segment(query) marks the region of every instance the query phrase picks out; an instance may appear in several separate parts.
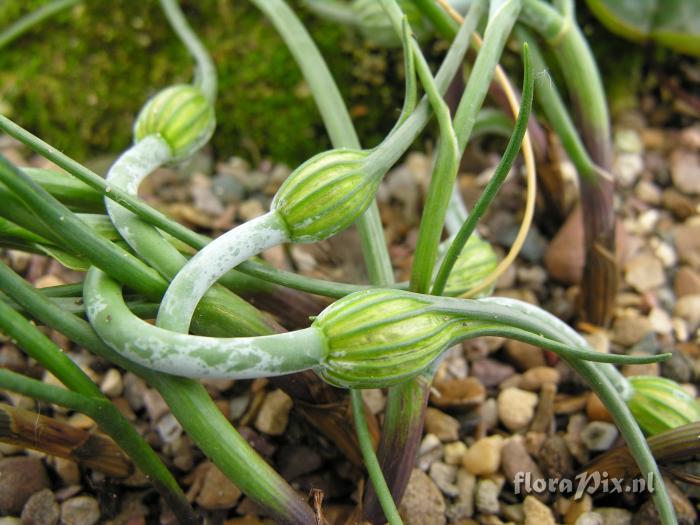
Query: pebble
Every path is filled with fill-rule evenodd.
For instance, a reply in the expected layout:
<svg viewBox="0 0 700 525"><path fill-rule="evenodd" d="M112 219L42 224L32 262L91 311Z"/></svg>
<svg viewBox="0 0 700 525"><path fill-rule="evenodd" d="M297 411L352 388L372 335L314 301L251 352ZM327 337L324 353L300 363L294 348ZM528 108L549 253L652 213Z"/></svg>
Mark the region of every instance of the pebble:
<svg viewBox="0 0 700 525"><path fill-rule="evenodd" d="M544 475L538 465L529 454L522 436L515 435L513 437L506 439L503 445L501 453L501 470L504 475L511 483L515 480L518 473L530 473L532 482L538 479L544 479Z"/></svg>
<svg viewBox="0 0 700 525"><path fill-rule="evenodd" d="M631 525L633 516L631 512L623 508L611 507L600 507L595 510L602 517L604 525Z"/></svg>
<svg viewBox="0 0 700 525"><path fill-rule="evenodd" d="M144 407L145 403L145 396L148 389L145 382L141 378L130 372L128 372L123 376L124 388L124 396L127 400L134 411L137 411Z"/></svg>
<svg viewBox="0 0 700 525"><path fill-rule="evenodd" d="M318 450L307 446L300 445L298 446L282 446L276 456L277 462L278 470L285 479L293 480L303 475L311 473L320 468L323 462L322 458Z"/></svg>
<svg viewBox="0 0 700 525"><path fill-rule="evenodd" d="M459 429L460 425L458 420L448 415L441 411L428 406L425 416L425 428L427 432L435 435L443 442L447 442L456 441L459 437Z"/></svg>
<svg viewBox="0 0 700 525"><path fill-rule="evenodd" d="M41 460L31 456L19 456L0 459L0 512L11 514L19 514L27 500L35 493L41 490L50 488L50 482L45 468Z"/></svg>
<svg viewBox="0 0 700 525"><path fill-rule="evenodd" d="M443 458L446 463L452 465L458 465L462 463L463 457L467 450L467 447L464 442L460 441L456 441L451 443L447 443L444 445Z"/></svg>
<svg viewBox="0 0 700 525"><path fill-rule="evenodd" d="M417 464L421 470L427 471L433 462L439 460L443 457L443 451L444 449L442 444L438 437L433 434L428 433L423 438L419 447Z"/></svg>
<svg viewBox="0 0 700 525"><path fill-rule="evenodd" d="M606 524L603 518L599 513L595 512L586 512L581 514L575 522L565 522L567 523L571 523L574 525L606 525Z"/></svg>
<svg viewBox="0 0 700 525"><path fill-rule="evenodd" d="M94 525L100 520L100 508L98 502L95 498L88 496L78 496L64 501L61 505L61 520L63 525Z"/></svg>
<svg viewBox="0 0 700 525"><path fill-rule="evenodd" d="M619 182L621 186L628 188L633 186L644 169L644 164L642 155L635 153L619 153L614 160L612 170L615 175L615 180Z"/></svg>
<svg viewBox="0 0 700 525"><path fill-rule="evenodd" d="M262 204L259 200L255 199L249 199L240 204L238 212L240 218L245 221L249 221L264 214L265 212Z"/></svg>
<svg viewBox="0 0 700 525"><path fill-rule="evenodd" d="M678 257L672 245L667 242L662 241L655 237L650 239L650 245L653 250L654 256L660 260L666 270L676 266L678 262Z"/></svg>
<svg viewBox="0 0 700 525"><path fill-rule="evenodd" d="M676 219L683 221L695 214L697 209L697 204L692 198L679 192L673 188L668 188L663 191L662 198L662 204L665 209L671 212Z"/></svg>
<svg viewBox="0 0 700 525"><path fill-rule="evenodd" d="M485 387L489 388L497 386L510 377L515 374L515 370L511 365L489 358L484 358L473 361L471 370L473 375L478 378Z"/></svg>
<svg viewBox="0 0 700 525"><path fill-rule="evenodd" d="M479 415L482 428L486 431L496 428L498 424L498 414L497 401L493 398L488 398L479 408Z"/></svg>
<svg viewBox="0 0 700 525"><path fill-rule="evenodd" d="M537 391L541 389L544 384L558 384L560 380L560 374L555 368L544 366L537 366L529 369L523 373L520 384L520 388L531 391Z"/></svg>
<svg viewBox="0 0 700 525"><path fill-rule="evenodd" d="M648 333L653 331L651 323L648 318L636 315L623 315L616 318L613 324L612 333L612 340L617 343L625 347L629 347L637 343Z"/></svg>
<svg viewBox="0 0 700 525"><path fill-rule="evenodd" d="M569 419L566 432L564 438L568 448L574 458L581 464L586 464L589 459L588 450L583 443L581 439L581 434L587 423L586 418L583 414L574 414Z"/></svg>
<svg viewBox="0 0 700 525"><path fill-rule="evenodd" d="M649 254L641 254L628 260L625 266L625 281L639 292L645 292L665 284L665 274L663 265L659 259L653 255Z"/></svg>
<svg viewBox="0 0 700 525"><path fill-rule="evenodd" d="M697 512L693 504L684 493L680 490L676 484L664 478L665 483L675 510L678 525L695 525L697 522ZM632 519L632 525L644 525L661 523L652 498L649 498L635 513Z"/></svg>
<svg viewBox="0 0 700 525"><path fill-rule="evenodd" d="M594 421L587 424L582 431L581 436L582 441L590 451L604 451L609 449L618 437L618 431L616 426L611 423L600 421Z"/></svg>
<svg viewBox="0 0 700 525"><path fill-rule="evenodd" d="M508 340L505 345L506 354L511 362L520 370L526 370L538 366L545 366L546 363L543 352L540 348L529 344L514 340Z"/></svg>
<svg viewBox="0 0 700 525"><path fill-rule="evenodd" d="M445 514L446 506L444 498L439 489L427 475L419 469L413 469L404 495L399 508L399 512L403 518L405 525L444 525L446 522Z"/></svg>
<svg viewBox="0 0 700 525"><path fill-rule="evenodd" d="M642 180L635 186L635 195L644 202L653 206L657 206L661 204L663 191L656 185L650 181Z"/></svg>
<svg viewBox="0 0 700 525"><path fill-rule="evenodd" d="M472 408L480 405L486 398L486 391L484 386L478 378L470 376L462 379L453 379L445 380L434 383L434 388L438 395L431 394L431 401L433 405L444 408L450 407L455 408Z"/></svg>
<svg viewBox="0 0 700 525"><path fill-rule="evenodd" d="M216 466L211 463L207 463L208 467L205 471L201 488L195 502L207 510L230 509L235 505L242 493Z"/></svg>
<svg viewBox="0 0 700 525"><path fill-rule="evenodd" d="M168 413L160 419L156 425L156 429L163 443L168 444L173 443L179 439L182 435L183 429L179 422L172 413Z"/></svg>
<svg viewBox="0 0 700 525"><path fill-rule="evenodd" d="M672 350L672 357L664 362L660 365L663 376L679 383L689 383L693 378L693 371L692 364L688 358L683 352L676 350Z"/></svg>
<svg viewBox="0 0 700 525"><path fill-rule="evenodd" d="M575 524L581 515L585 514L591 511L593 507L593 502L592 497L585 492L582 497L578 499L572 499L569 506L564 515L564 523L569 524Z"/></svg>
<svg viewBox="0 0 700 525"><path fill-rule="evenodd" d="M60 517L60 508L51 489L43 489L30 497L25 504L22 510L21 518L23 525L56 525Z"/></svg>
<svg viewBox="0 0 700 525"><path fill-rule="evenodd" d="M553 434L544 440L537 454L538 461L545 474L550 478L561 479L567 478L574 472L574 464L572 455L562 434Z"/></svg>
<svg viewBox="0 0 700 525"><path fill-rule="evenodd" d="M673 315L679 317L687 322L689 331L694 332L700 325L700 294L694 294L690 295L685 295L679 298L676 303L673 310Z"/></svg>
<svg viewBox="0 0 700 525"><path fill-rule="evenodd" d="M455 497L459 494L459 490L456 484L456 479L458 467L437 461L430 466L429 473L430 478L434 481L436 485L442 492L446 496L451 497Z"/></svg>
<svg viewBox="0 0 700 525"><path fill-rule="evenodd" d="M476 476L463 469L459 469L457 473L457 485L459 493L456 502L447 509L447 517L451 523L464 518L469 518L473 516L474 512L474 503L476 487Z"/></svg>
<svg viewBox="0 0 700 525"><path fill-rule="evenodd" d="M79 484L81 475L78 465L73 461L63 458L55 457L53 463L53 467L56 473L65 485L72 485Z"/></svg>
<svg viewBox="0 0 700 525"><path fill-rule="evenodd" d="M386 403L386 399L381 389L363 389L361 391L362 397L367 407L372 414L377 415L383 411Z"/></svg>
<svg viewBox="0 0 700 525"><path fill-rule="evenodd" d="M525 518L524 525L556 525L556 521L550 508L533 496L527 496L524 501L523 508Z"/></svg>
<svg viewBox="0 0 700 525"><path fill-rule="evenodd" d="M670 163L671 177L675 187L684 193L696 194L700 194L700 177L697 176L700 171L700 156L696 153L680 149L673 151L669 159Z"/></svg>
<svg viewBox="0 0 700 525"><path fill-rule="evenodd" d="M665 335L671 334L673 327L670 315L664 310L655 306L649 313L648 317L651 327L656 334Z"/></svg>
<svg viewBox="0 0 700 525"><path fill-rule="evenodd" d="M249 405L250 401L250 392L245 392L244 394L231 398L229 405L229 415L232 420L235 421L241 418L245 413Z"/></svg>
<svg viewBox="0 0 700 525"><path fill-rule="evenodd" d="M700 273L688 266L681 266L676 273L674 280L674 291L677 297L688 295L700 294Z"/></svg>
<svg viewBox="0 0 700 525"><path fill-rule="evenodd" d="M289 396L281 390L277 389L267 394L258 414L255 421L255 427L260 431L269 435L282 435L286 429L293 402Z"/></svg>
<svg viewBox="0 0 700 525"><path fill-rule="evenodd" d="M481 438L474 443L465 453L462 460L462 464L467 471L474 475L487 475L496 473L499 469L501 458L501 452L503 445L503 438L499 435L493 435L493 436Z"/></svg>
<svg viewBox="0 0 700 525"><path fill-rule="evenodd" d="M193 201L194 207L198 210L210 215L215 216L220 215L223 211L223 206L216 193L213 187L213 182L211 178L201 173L195 173L190 180L189 190Z"/></svg>
<svg viewBox="0 0 700 525"><path fill-rule="evenodd" d="M163 416L170 411L168 406L165 402L160 394L155 389L146 389L143 395L143 404L145 407L151 421L156 422Z"/></svg>
<svg viewBox="0 0 700 525"><path fill-rule="evenodd" d="M700 220L689 219L684 223L675 227L673 231L676 249L681 261L687 263L695 269L700 271Z"/></svg>
<svg viewBox="0 0 700 525"><path fill-rule="evenodd" d="M489 478L479 479L476 484L475 499L475 505L477 510L484 514L498 514L500 507L499 500L499 496L505 480L501 477L497 479Z"/></svg>
<svg viewBox="0 0 700 525"><path fill-rule="evenodd" d="M591 392L588 396L586 403L586 414L590 420L595 421L613 422L613 419L607 408L598 397L595 393Z"/></svg>
<svg viewBox="0 0 700 525"><path fill-rule="evenodd" d="M538 401L538 396L534 393L525 391L518 388L511 387L500 392L497 399L498 414L500 420L506 428L512 431L516 431L524 429L530 422L534 415L534 411Z"/></svg>

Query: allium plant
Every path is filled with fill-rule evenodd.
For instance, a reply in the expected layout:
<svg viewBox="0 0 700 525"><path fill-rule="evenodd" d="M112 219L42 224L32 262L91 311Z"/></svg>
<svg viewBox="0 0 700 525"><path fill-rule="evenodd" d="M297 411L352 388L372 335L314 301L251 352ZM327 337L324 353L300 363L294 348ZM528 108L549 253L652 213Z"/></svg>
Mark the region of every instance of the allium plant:
<svg viewBox="0 0 700 525"><path fill-rule="evenodd" d="M491 203L524 142L526 156L531 157L526 131L533 98L535 49L522 45L524 72L521 101L508 146L493 177L468 218L453 190L461 156L471 135L503 49L519 17L532 20L532 0L474 0L460 27L435 4L415 1L407 18L396 0L354 3L363 23L380 24L386 39L403 47L407 83L404 106L394 128L377 148L363 150L334 80L308 33L284 0L252 0L275 25L297 61L312 92L334 147L297 167L276 193L269 212L211 240L172 221L137 198L139 184L158 167L187 159L207 143L215 129L216 73L211 59L184 18L175 0L160 0L165 15L197 64L194 82L166 87L146 102L134 123L134 142L101 177L2 116L0 128L68 172L26 169L0 158L0 242L3 246L47 254L86 274L83 283L37 291L5 265L0 263L0 329L64 383L65 390L1 369L0 387L88 414L151 479L184 524L196 519L177 483L154 452L87 376L27 319L51 327L92 352L136 374L159 391L192 440L247 495L279 523L298 524L317 523L317 513L250 446L219 411L198 380L204 378L270 378L294 396L311 403L330 398L348 401L336 388L349 389L358 440L344 448L360 450L374 489L365 494L364 515L373 522L401 523L396 507L414 460L430 379L443 353L457 342L485 334L513 338L556 352L584 378L610 410L642 472L654 473L656 502L664 524L676 522L657 467L631 410L658 430L665 410L680 412L689 400L676 397L650 414L644 411L647 399L669 399L670 386L623 379L612 364L655 362L669 356L635 357L596 353L573 329L537 307L513 299L449 297L487 288L498 269L489 243L473 236L478 220ZM401 158L434 115L439 129L439 145L421 222L410 283L395 283L374 195L384 175ZM333 283L273 269L255 259L263 249L284 243L310 243L328 238L356 223L371 283L364 285ZM249 293L267 294L269 304L281 299L287 288L338 298L305 328L287 333L244 299ZM453 119L442 95L462 65L473 31L486 18L485 36ZM360 389L389 387L388 405L378 458L372 448ZM430 23L450 33L451 44L438 71L433 75L411 26ZM439 244L446 225L451 236L445 245ZM315 386L305 391L295 377ZM338 429L320 428L334 439Z"/></svg>

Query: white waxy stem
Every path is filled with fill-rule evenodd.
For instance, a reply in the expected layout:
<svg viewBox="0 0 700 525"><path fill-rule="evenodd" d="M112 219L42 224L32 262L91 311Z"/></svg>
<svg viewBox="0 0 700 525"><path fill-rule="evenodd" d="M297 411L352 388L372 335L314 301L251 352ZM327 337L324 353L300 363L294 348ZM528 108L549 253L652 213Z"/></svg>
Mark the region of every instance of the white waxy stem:
<svg viewBox="0 0 700 525"><path fill-rule="evenodd" d="M108 276L93 266L86 275L84 297L87 316L98 335L112 348L126 358L153 370L190 378L227 378L240 379L266 377L301 371L318 366L326 355L326 345L322 333L314 327L287 333L253 337L219 338L183 334L163 329L152 325L134 315L124 302L120 286Z"/></svg>
<svg viewBox="0 0 700 525"><path fill-rule="evenodd" d="M159 135L152 135L146 137L130 148L115 162L108 172L106 178L107 182L122 189L131 195L136 196L141 183L149 174L172 159L172 153L167 143ZM140 218L110 198L105 197L105 206L112 222L126 242L134 248L139 245L139 236L129 229L129 225L135 221L142 222Z"/></svg>
<svg viewBox="0 0 700 525"><path fill-rule="evenodd" d="M187 333L193 315L197 305L209 288L226 273L241 263L266 249L290 241L287 228L277 212L272 211L236 227L213 241L195 255L177 274L167 290L160 307L156 325L173 331Z"/></svg>

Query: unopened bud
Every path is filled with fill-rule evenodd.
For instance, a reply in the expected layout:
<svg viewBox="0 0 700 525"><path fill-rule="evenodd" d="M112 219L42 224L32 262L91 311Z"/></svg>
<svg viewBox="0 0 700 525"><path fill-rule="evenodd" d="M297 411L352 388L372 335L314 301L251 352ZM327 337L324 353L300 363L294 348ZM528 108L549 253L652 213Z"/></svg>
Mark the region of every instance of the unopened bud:
<svg viewBox="0 0 700 525"><path fill-rule="evenodd" d="M700 403L676 382L666 378L650 376L637 376L628 378L634 390L633 395L627 401L628 406L637 421L646 434L653 435L690 423L700 420Z"/></svg>
<svg viewBox="0 0 700 525"><path fill-rule="evenodd" d="M170 147L174 161L181 160L193 154L199 149L206 144L213 134L216 123L214 108L197 86L183 84L169 87L161 91L147 101L138 116L134 128L135 141L137 142L149 135L159 135Z"/></svg>
<svg viewBox="0 0 700 525"><path fill-rule="evenodd" d="M364 212L372 201L379 183L379 178L368 175L365 161L368 155L365 151L349 149L334 149L316 155L297 168L280 187L273 201L271 208L280 214L288 228L292 242L312 242L325 239L348 227Z"/></svg>
<svg viewBox="0 0 700 525"><path fill-rule="evenodd" d="M467 329L470 324L436 308L429 297L397 290L376 289L354 293L336 302L321 313L312 324L324 333L327 345L327 355L318 371L324 380L337 386L355 388L385 387L417 375L427 367Z"/></svg>

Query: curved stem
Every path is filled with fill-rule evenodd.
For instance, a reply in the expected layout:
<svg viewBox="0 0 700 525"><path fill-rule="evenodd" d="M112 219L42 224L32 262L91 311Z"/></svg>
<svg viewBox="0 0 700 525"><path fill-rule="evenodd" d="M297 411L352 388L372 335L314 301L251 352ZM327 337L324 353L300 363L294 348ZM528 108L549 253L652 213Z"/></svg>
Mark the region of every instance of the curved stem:
<svg viewBox="0 0 700 525"><path fill-rule="evenodd" d="M387 485L373 448L372 442L364 416L364 404L360 390L351 390L351 396L353 412L356 430L362 453L365 465L388 522L392 525L402 525L403 523L397 509L390 491Z"/></svg>
<svg viewBox="0 0 700 525"><path fill-rule="evenodd" d="M514 130L504 153L493 175L474 206L473 211L461 227L446 254L433 284L432 295L442 295L451 271L470 236L476 227L478 221L488 208L495 197L498 190L508 174L518 153L527 128L528 119L531 111L533 95L533 73L528 51L526 43L523 49L524 72L523 91L519 115L516 121Z"/></svg>
<svg viewBox="0 0 700 525"><path fill-rule="evenodd" d="M74 341L98 355L140 376L160 393L176 418L193 440L212 461L251 499L271 513L271 517L281 524L307 525L315 520L313 511L296 493L254 450L226 419L214 403L203 386L197 382L156 372L126 359L106 345L87 322L63 310L32 287L5 265L0 263L0 288L41 322L61 332Z"/></svg>
<svg viewBox="0 0 700 525"><path fill-rule="evenodd" d="M271 20L287 45L298 64L311 91L334 147L344 147L360 149L360 143L345 103L325 61L305 28L287 4L282 0L253 0L254 4ZM360 234L364 257L370 279L374 282L389 283L394 281L393 270L389 256L377 204L375 199L356 222Z"/></svg>
<svg viewBox="0 0 700 525"><path fill-rule="evenodd" d="M55 0L36 9L0 32L0 49L1 49L33 27L54 14L77 4L80 0Z"/></svg>
<svg viewBox="0 0 700 525"><path fill-rule="evenodd" d="M216 338L183 334L154 326L140 319L131 312L124 302L119 285L94 267L88 271L85 281L85 304L89 320L100 337L116 351L129 359L149 368L184 377L233 377L238 378L267 377L305 370L317 365L324 358L326 349L319 332L314 328L259 337Z"/></svg>
<svg viewBox="0 0 700 525"><path fill-rule="evenodd" d="M210 55L196 34L192 29L182 12L177 0L160 0L161 7L165 13L168 20L182 42L186 47L195 60L197 65L197 73L195 77L195 83L199 86L203 93L210 103L214 103L216 98L217 90L217 76L215 67Z"/></svg>
<svg viewBox="0 0 700 525"><path fill-rule="evenodd" d="M192 316L200 300L211 286L222 276L240 263L270 247L289 241L288 232L283 220L276 211L272 211L232 229L210 243L185 264L172 281L163 298L157 321L158 326L184 333L188 332Z"/></svg>
<svg viewBox="0 0 700 525"><path fill-rule="evenodd" d="M105 197L105 206L112 222L121 236L141 258L154 268L166 279L171 280L187 263L187 259L174 247L164 239L159 231L119 204ZM170 149L159 136L147 136L137 143L120 156L107 173L106 179L111 188L122 188L132 195L136 195L141 182L155 169L171 159ZM208 308L219 308L215 305L225 306L230 315L235 315L241 322L241 331L238 335L259 335L276 331L277 327L251 305L237 296L220 287L215 287L210 290L201 306Z"/></svg>

